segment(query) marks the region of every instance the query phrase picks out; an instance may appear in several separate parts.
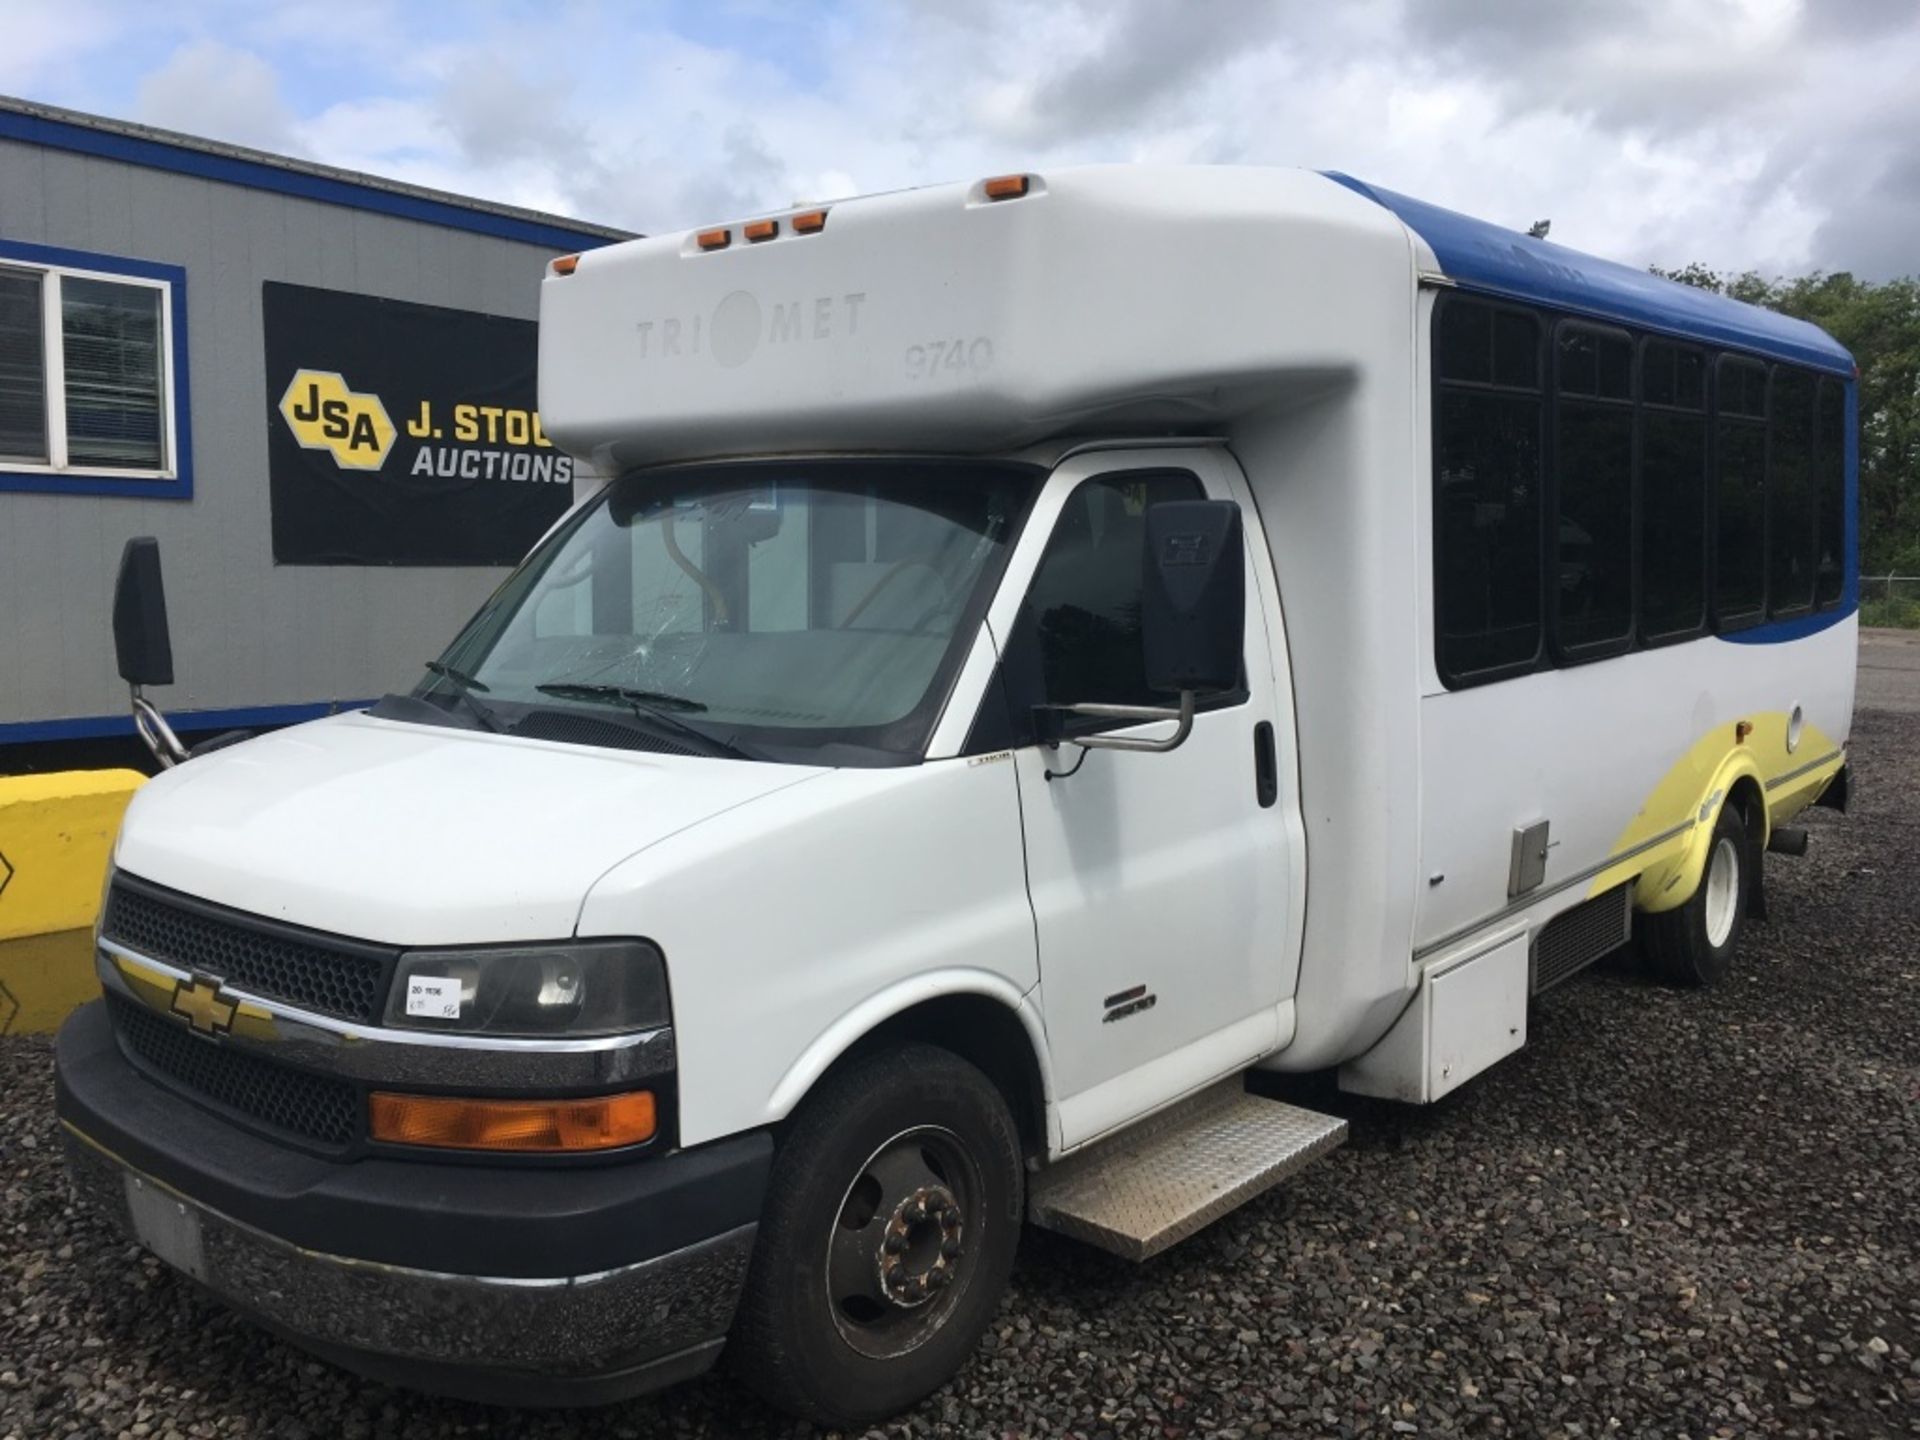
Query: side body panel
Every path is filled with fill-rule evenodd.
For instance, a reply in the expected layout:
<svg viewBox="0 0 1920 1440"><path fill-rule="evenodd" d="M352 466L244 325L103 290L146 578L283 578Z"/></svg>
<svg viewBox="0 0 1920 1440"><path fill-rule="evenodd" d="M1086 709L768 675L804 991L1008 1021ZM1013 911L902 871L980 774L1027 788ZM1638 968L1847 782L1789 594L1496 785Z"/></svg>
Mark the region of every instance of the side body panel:
<svg viewBox="0 0 1920 1440"><path fill-rule="evenodd" d="M1354 358L1350 366L1274 396L1269 405L1232 428L1231 447L1245 474L1273 563L1278 606L1284 610L1299 747L1299 790L1308 874L1294 1037L1271 1063L1289 1070L1321 1069L1365 1048L1392 1023L1414 983L1409 962L1423 777L1417 723L1420 632L1408 620L1419 608L1420 545L1407 478L1423 460L1415 442L1415 250L1404 231L1390 240L1355 242L1341 265L1328 267L1315 286Z"/></svg>
<svg viewBox="0 0 1920 1440"><path fill-rule="evenodd" d="M680 1139L690 1145L778 1121L843 1050L890 1015L942 994L971 993L997 999L1027 1023L1046 1077L1046 1051L1027 997L1040 980L1026 891L1014 765L956 758L894 769L838 770L721 816L616 866L593 886L579 917L580 936L645 935L666 955L679 1059Z"/></svg>
<svg viewBox="0 0 1920 1440"><path fill-rule="evenodd" d="M1691 895L1717 808L1742 774L1761 787L1770 824L1780 824L1811 802L1841 766L1851 730L1856 670L1857 468L1854 386L1848 387L1847 589L1839 610L1797 621L1778 622L1450 691L1440 681L1435 654L1431 344L1434 292L1420 296L1415 484L1418 515L1419 748L1426 784L1421 825L1414 952L1419 961L1445 959L1483 944L1490 924L1517 917L1535 929L1562 909L1639 875L1635 907L1660 911ZM1542 820L1551 822L1543 883L1519 896L1507 895L1514 829ZM1743 720L1753 728L1743 740L1735 730Z"/></svg>

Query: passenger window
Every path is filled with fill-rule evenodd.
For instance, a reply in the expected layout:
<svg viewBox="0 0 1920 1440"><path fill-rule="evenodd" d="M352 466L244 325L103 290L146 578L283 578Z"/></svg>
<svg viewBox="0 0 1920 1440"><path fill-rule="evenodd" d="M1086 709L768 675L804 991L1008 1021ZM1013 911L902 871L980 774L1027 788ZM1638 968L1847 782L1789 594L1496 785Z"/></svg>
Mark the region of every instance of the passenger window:
<svg viewBox="0 0 1920 1440"><path fill-rule="evenodd" d="M1822 608L1832 607L1843 598L1845 581L1845 393L1839 381L1824 377L1820 380L1816 426L1816 471L1818 556L1816 566L1815 603Z"/></svg>
<svg viewBox="0 0 1920 1440"><path fill-rule="evenodd" d="M1554 612L1556 648L1569 659L1592 658L1624 649L1631 640L1633 543L1632 476L1634 425L1632 398L1632 343L1626 333L1564 323L1557 332L1556 472Z"/></svg>
<svg viewBox="0 0 1920 1440"><path fill-rule="evenodd" d="M1699 632L1705 621L1708 488L1704 355L1698 350L1652 339L1642 346L1642 441L1640 506L1641 580L1640 635L1649 642L1676 639Z"/></svg>
<svg viewBox="0 0 1920 1440"><path fill-rule="evenodd" d="M1814 480L1814 431L1816 379L1811 373L1782 366L1775 369L1773 379L1767 497L1769 548L1767 589L1770 615L1801 614L1812 607L1817 546Z"/></svg>
<svg viewBox="0 0 1920 1440"><path fill-rule="evenodd" d="M1541 462L1540 323L1531 313L1450 295L1440 298L1434 323L1437 390L1434 439L1434 497L1437 663L1449 685L1490 679L1532 666L1540 654Z"/></svg>
<svg viewBox="0 0 1920 1440"><path fill-rule="evenodd" d="M1016 677L1015 694L1027 705L1093 703L1156 706L1171 704L1174 697L1147 687L1141 635L1142 576L1145 556L1145 509L1154 503L1205 498L1201 485L1191 473L1117 474L1084 482L1067 498L1029 590L1021 624L1026 675Z"/></svg>
<svg viewBox="0 0 1920 1440"><path fill-rule="evenodd" d="M1716 370L1715 469L1715 570L1714 609L1716 624L1724 630L1751 623L1762 615L1765 599L1764 507L1766 443L1766 368L1758 362L1722 355Z"/></svg>

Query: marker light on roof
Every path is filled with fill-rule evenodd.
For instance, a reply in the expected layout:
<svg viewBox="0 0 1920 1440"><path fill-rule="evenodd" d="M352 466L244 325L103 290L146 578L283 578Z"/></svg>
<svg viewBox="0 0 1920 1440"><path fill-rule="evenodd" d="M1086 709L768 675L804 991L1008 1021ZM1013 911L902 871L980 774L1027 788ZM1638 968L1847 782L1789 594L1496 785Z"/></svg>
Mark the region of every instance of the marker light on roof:
<svg viewBox="0 0 1920 1440"><path fill-rule="evenodd" d="M810 234L819 232L824 228L828 212L824 208L794 214L789 221L793 230L797 234Z"/></svg>
<svg viewBox="0 0 1920 1440"><path fill-rule="evenodd" d="M576 254L557 257L551 263L550 268L553 274L563 276L573 274L578 266L580 256Z"/></svg>
<svg viewBox="0 0 1920 1440"><path fill-rule="evenodd" d="M697 245L703 251L714 251L727 248L731 240L731 232L724 227L699 232L696 238Z"/></svg>
<svg viewBox="0 0 1920 1440"><path fill-rule="evenodd" d="M743 228L744 238L750 242L759 242L775 238L779 232L779 221L770 219L748 222Z"/></svg>
<svg viewBox="0 0 1920 1440"><path fill-rule="evenodd" d="M994 201L1025 197L1028 193L1030 186L1030 176L1023 174L1016 174L990 178L984 182L983 190L987 199Z"/></svg>

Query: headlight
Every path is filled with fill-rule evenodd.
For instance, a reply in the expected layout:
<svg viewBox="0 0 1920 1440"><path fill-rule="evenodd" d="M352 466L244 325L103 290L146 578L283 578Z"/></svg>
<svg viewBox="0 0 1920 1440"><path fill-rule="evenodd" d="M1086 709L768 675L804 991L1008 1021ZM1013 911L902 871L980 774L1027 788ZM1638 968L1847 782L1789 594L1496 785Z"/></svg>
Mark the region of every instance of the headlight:
<svg viewBox="0 0 1920 1440"><path fill-rule="evenodd" d="M657 1028L670 1022L664 962L656 947L641 941L621 940L535 946L408 952L400 957L387 1003L386 1024L393 1027L520 1037L591 1037Z"/></svg>

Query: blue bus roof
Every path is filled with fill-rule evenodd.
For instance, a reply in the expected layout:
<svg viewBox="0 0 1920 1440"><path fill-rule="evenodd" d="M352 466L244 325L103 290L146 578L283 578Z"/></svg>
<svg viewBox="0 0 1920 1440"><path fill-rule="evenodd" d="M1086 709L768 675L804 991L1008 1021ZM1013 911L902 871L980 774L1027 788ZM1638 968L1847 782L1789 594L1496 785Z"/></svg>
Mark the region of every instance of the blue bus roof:
<svg viewBox="0 0 1920 1440"><path fill-rule="evenodd" d="M1373 187L1340 172L1326 172L1328 177L1388 209L1432 249L1445 275L1465 287L1658 331L1752 351L1772 358L1838 372L1852 378L1853 357L1826 332L1807 322L1558 245L1387 190Z"/></svg>

